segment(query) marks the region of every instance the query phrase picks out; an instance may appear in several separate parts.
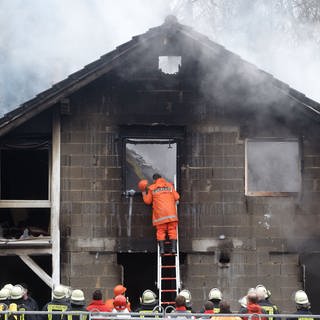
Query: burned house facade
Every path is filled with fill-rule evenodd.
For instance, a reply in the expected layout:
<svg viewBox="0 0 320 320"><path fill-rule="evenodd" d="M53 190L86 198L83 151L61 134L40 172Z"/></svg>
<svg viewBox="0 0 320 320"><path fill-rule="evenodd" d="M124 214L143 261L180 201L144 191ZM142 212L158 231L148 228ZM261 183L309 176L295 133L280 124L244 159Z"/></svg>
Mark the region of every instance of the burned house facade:
<svg viewBox="0 0 320 320"><path fill-rule="evenodd" d="M315 285L319 276L314 272L319 266L318 243L318 229L320 197L320 105L190 28L178 23L174 17L168 17L164 24L132 39L6 115L0 120L1 174L1 273L5 282L28 282L36 297L38 291L46 292L49 300L51 284L60 282L75 288L83 288L89 300L93 288L103 288L107 297L112 297L112 287L123 282L134 306L144 289L156 290L156 242L151 220L151 208L143 204L136 185L141 178L151 179L153 173L158 172L175 183L181 196L178 211L182 286L192 291L194 310L199 310L212 287L219 287L234 309L238 309L238 301L250 288L262 283L272 292L272 299L284 311L293 311L292 292L305 287L314 303L320 288Z"/></svg>

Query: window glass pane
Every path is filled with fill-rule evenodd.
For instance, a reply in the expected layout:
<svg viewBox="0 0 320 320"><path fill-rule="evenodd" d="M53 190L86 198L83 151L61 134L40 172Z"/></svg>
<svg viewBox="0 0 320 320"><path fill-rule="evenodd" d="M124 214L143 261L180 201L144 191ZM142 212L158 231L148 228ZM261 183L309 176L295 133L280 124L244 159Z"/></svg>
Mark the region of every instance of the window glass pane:
<svg viewBox="0 0 320 320"><path fill-rule="evenodd" d="M299 145L298 141L271 141L247 140L247 192L300 192L300 164Z"/></svg>
<svg viewBox="0 0 320 320"><path fill-rule="evenodd" d="M126 142L126 190L131 190L129 189L137 190L137 184L140 179L148 179L150 184L152 181L152 176L154 173L158 173L168 180L174 182L176 174L176 163L177 147L176 143L171 143L167 140L151 140L153 139L144 140L138 139L134 140L130 139L130 141L135 141L136 143Z"/></svg>

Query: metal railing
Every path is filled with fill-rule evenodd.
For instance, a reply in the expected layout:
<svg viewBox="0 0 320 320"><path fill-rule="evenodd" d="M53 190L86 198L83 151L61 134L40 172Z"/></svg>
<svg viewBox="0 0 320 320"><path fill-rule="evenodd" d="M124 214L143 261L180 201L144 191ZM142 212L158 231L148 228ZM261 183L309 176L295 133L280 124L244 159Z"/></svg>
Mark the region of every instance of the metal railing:
<svg viewBox="0 0 320 320"><path fill-rule="evenodd" d="M47 315L60 315L63 320L68 318L68 316L76 316L79 320L83 319L90 320L126 319L131 320L140 320L143 318L153 319L157 320L160 318L170 319L179 318L179 320L184 319L200 319L204 320L219 317L239 317L243 319L253 320L262 320L267 318L280 319L310 319L320 319L320 315L298 314L242 314L238 313L226 314L207 314L201 313L177 312L168 307L160 312L150 312L146 313L132 312L128 313L120 312L101 312L93 311L89 312L79 311L64 311L66 312L54 311L50 312L46 311L12 311L8 310L0 312L1 319L8 319L9 315L14 315L16 320L26 319L28 315L38 315L37 319L48 319Z"/></svg>

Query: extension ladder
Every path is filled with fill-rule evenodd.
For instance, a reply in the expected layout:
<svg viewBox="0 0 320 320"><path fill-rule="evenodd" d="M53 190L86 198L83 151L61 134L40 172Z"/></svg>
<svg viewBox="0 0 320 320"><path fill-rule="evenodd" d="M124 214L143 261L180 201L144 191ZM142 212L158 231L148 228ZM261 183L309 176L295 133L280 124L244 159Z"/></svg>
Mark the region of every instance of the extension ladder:
<svg viewBox="0 0 320 320"><path fill-rule="evenodd" d="M181 289L180 274L179 246L179 237L177 237L177 254L166 253L161 257L160 252L159 244L158 243L157 253L157 263L158 267L157 274L157 285L159 292L159 306L163 306L164 308L169 305L175 305L175 299ZM171 241L167 240L165 243L165 252L171 252ZM178 236L178 229L177 234Z"/></svg>

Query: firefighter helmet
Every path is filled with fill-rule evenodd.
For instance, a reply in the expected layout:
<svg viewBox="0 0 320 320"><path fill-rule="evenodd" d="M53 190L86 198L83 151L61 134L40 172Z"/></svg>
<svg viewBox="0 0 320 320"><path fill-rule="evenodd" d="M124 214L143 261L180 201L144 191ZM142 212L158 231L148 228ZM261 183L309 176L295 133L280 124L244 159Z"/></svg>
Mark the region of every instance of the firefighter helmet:
<svg viewBox="0 0 320 320"><path fill-rule="evenodd" d="M126 288L123 285L119 284L120 285L116 285L114 288L114 297L119 296L117 295L122 295L126 292Z"/></svg>
<svg viewBox="0 0 320 320"><path fill-rule="evenodd" d="M295 294L294 299L296 304L304 305L305 304L309 304L309 302L307 294L302 290L298 290Z"/></svg>
<svg viewBox="0 0 320 320"><path fill-rule="evenodd" d="M7 300L10 296L10 290L7 288L2 288L0 291L0 301L3 300Z"/></svg>
<svg viewBox="0 0 320 320"><path fill-rule="evenodd" d="M264 285L260 284L256 286L256 292L259 300L263 300L267 298L268 297L268 293L266 287Z"/></svg>
<svg viewBox="0 0 320 320"><path fill-rule="evenodd" d="M53 298L59 300L65 298L66 298L66 291L65 286L61 285L58 285L54 287L52 294Z"/></svg>
<svg viewBox="0 0 320 320"><path fill-rule="evenodd" d="M123 295L117 295L114 299L113 303L114 307L117 311L124 311L122 310L126 309L127 304L127 300L125 296Z"/></svg>
<svg viewBox="0 0 320 320"><path fill-rule="evenodd" d="M156 298L157 298L156 294L152 291L148 289L149 290L146 290L142 293L141 300L140 300L142 304L152 304L156 302Z"/></svg>
<svg viewBox="0 0 320 320"><path fill-rule="evenodd" d="M83 291L79 289L75 289L74 291L73 289L70 300L72 304L79 305L84 305L85 303L85 299Z"/></svg>
<svg viewBox="0 0 320 320"><path fill-rule="evenodd" d="M5 284L3 288L4 288L8 289L11 293L11 291L13 287L14 286L10 283L6 284Z"/></svg>
<svg viewBox="0 0 320 320"><path fill-rule="evenodd" d="M138 188L142 191L144 191L146 188L148 184L148 180L144 179L145 180L140 180L138 184Z"/></svg>
<svg viewBox="0 0 320 320"><path fill-rule="evenodd" d="M222 300L222 295L221 291L217 288L212 288L209 293L208 299L211 300Z"/></svg>
<svg viewBox="0 0 320 320"><path fill-rule="evenodd" d="M179 295L180 295L184 296L186 300L186 304L189 304L190 305L192 299L191 292L189 290L185 289L181 290L183 291L180 291Z"/></svg>
<svg viewBox="0 0 320 320"><path fill-rule="evenodd" d="M15 285L12 289L10 295L12 300L17 300L22 298L25 292L25 291L22 286L18 285Z"/></svg>

